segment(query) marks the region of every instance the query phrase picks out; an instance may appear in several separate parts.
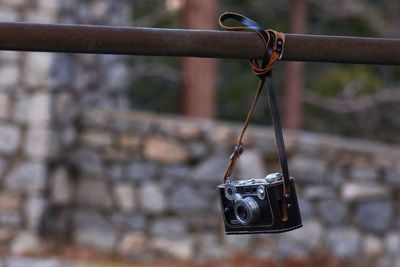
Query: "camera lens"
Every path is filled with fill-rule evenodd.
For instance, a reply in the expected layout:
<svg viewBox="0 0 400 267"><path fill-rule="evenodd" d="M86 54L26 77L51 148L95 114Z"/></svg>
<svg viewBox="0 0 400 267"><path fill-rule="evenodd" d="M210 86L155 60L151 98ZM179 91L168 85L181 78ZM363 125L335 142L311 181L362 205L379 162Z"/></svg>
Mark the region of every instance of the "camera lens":
<svg viewBox="0 0 400 267"><path fill-rule="evenodd" d="M241 220L245 221L247 218L247 211L245 207L241 205L239 207L238 205L237 211L237 215Z"/></svg>
<svg viewBox="0 0 400 267"><path fill-rule="evenodd" d="M259 208L257 202L251 197L245 197L247 198L237 200L234 207L234 211L236 218L239 222L240 224L245 225L249 225L254 223L258 220L259 216Z"/></svg>

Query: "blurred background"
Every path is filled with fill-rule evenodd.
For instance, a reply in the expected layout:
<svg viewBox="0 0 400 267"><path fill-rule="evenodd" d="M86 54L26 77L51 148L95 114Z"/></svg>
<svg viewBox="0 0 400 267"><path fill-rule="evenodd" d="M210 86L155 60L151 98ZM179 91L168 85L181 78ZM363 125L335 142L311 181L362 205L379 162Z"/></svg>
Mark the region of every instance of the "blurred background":
<svg viewBox="0 0 400 267"><path fill-rule="evenodd" d="M273 77L280 104L291 173L295 178L304 227L284 234L228 236L224 235L216 187L220 182L235 140L252 100L257 80L246 60L19 52L0 51L0 267L45 266L49 267L88 266L378 266L400 266L400 190L399 109L400 95L398 91L400 66L387 66L288 62L277 62ZM54 1L48 0L0 0L0 21L9 21L170 28L217 29L217 17L224 11L238 12L269 28L284 32L329 35L342 35L395 38L400 36L399 20L400 2L359 0L346 1L314 0L273 1L249 0L87 0ZM235 172L236 179L260 177L279 170L273 131L265 94L257 108L245 141L245 150Z"/></svg>
<svg viewBox="0 0 400 267"><path fill-rule="evenodd" d="M299 129L376 139L386 142L398 142L396 131L399 126L392 114L396 114L397 89L398 82L396 78L400 68L395 66L375 66L340 64L312 63L305 64L281 62L274 70L274 81L280 95L284 123L288 129ZM138 1L133 4L133 24L137 26L158 27L213 29L217 28L217 18L223 11L234 11L248 16L266 27L285 32L327 35L338 35L399 38L399 30L396 22L400 4L390 1L334 1L221 1L204 1L204 3L188 3L181 1ZM128 88L131 107L215 118L234 121L242 121L253 95L255 80L246 61L234 60L199 60L205 65L193 66L196 59L164 58L135 58L131 59L133 68L143 68L143 64L156 64L159 71L169 75L155 74L152 84L148 84L148 72L142 77L135 76L131 82L136 85ZM260 109L255 118L255 122L262 124L270 124L269 119ZM141 90L136 86L144 82L147 86L155 86L154 90ZM157 2L157 7L158 13L154 8Z"/></svg>

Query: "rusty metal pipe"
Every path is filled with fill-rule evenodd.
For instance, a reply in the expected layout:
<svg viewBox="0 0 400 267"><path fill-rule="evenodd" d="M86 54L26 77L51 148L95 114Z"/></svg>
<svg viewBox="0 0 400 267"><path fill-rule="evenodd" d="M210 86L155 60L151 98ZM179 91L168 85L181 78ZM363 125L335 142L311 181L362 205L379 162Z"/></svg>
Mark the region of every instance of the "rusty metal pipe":
<svg viewBox="0 0 400 267"><path fill-rule="evenodd" d="M218 58L260 58L263 53L263 45L256 33L246 32L231 32L204 30L165 29L151 28L117 27L82 25L42 24L1 22L0 27L0 50L30 51L53 52L80 53L120 54L133 55L170 56L184 56ZM391 65L400 64L400 39L370 38L354 37L287 34L287 40L282 60L291 61L307 61L376 64L386 64Z"/></svg>

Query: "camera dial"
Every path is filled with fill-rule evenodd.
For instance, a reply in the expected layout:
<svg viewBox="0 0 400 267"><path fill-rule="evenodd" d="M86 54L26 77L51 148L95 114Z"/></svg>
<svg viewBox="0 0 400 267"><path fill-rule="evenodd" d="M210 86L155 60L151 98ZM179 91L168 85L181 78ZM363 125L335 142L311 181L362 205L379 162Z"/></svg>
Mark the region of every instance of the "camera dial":
<svg viewBox="0 0 400 267"><path fill-rule="evenodd" d="M265 199L266 195L265 187L262 185L261 185L257 187L257 194L258 198L262 200Z"/></svg>
<svg viewBox="0 0 400 267"><path fill-rule="evenodd" d="M268 174L265 178L267 182L267 183L271 183L282 180L283 176L282 178L282 174L278 173L270 173L272 174Z"/></svg>
<svg viewBox="0 0 400 267"><path fill-rule="evenodd" d="M234 199L234 195L235 195L237 191L235 186L231 183L227 183L225 187L225 195L228 200L233 201Z"/></svg>
<svg viewBox="0 0 400 267"><path fill-rule="evenodd" d="M235 194L235 198L234 213L236 217L240 224L245 225L250 225L258 221L259 217L259 207L256 201L251 197L246 197L243 199L239 194Z"/></svg>

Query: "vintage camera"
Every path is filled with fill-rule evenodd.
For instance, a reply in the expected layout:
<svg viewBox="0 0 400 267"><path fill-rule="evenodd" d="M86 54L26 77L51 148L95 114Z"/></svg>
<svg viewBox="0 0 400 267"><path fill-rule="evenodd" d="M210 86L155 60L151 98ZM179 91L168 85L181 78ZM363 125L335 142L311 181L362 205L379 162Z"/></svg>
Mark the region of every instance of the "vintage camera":
<svg viewBox="0 0 400 267"><path fill-rule="evenodd" d="M290 177L286 194L284 194L284 180L280 173L268 174L265 178L234 181L228 180L227 183L219 185L218 188L220 194L222 211L225 227L226 234L242 234L265 233L277 233L284 232L296 229L302 226L302 223L295 188L294 179Z"/></svg>

